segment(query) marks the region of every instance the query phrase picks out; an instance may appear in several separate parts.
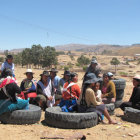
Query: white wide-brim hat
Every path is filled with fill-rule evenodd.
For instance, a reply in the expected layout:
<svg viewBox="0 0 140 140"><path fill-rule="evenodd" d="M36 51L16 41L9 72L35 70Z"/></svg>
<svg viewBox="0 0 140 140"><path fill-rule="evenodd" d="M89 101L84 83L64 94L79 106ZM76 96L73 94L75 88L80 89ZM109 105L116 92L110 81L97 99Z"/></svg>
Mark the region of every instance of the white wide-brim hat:
<svg viewBox="0 0 140 140"><path fill-rule="evenodd" d="M30 73L34 74L31 69L27 69L25 73L24 74Z"/></svg>

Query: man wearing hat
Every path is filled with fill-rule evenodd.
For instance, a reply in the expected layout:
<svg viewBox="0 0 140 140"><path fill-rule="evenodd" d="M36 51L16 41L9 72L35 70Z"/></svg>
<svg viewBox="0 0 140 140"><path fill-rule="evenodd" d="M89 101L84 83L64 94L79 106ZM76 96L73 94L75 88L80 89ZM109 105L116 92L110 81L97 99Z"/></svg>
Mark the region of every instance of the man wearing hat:
<svg viewBox="0 0 140 140"><path fill-rule="evenodd" d="M37 95L36 99L35 99L39 106L44 110L47 108L45 107L52 107L55 103L55 96L53 87L51 79L49 73L49 71L44 71L42 72L44 73L40 74L41 78L38 82L37 85Z"/></svg>
<svg viewBox="0 0 140 140"><path fill-rule="evenodd" d="M3 64L2 62L1 71L1 72L6 68L7 69L11 69L12 71L13 78L14 76L15 78L14 69L13 56L11 55L7 55L6 60Z"/></svg>
<svg viewBox="0 0 140 140"><path fill-rule="evenodd" d="M128 102L123 102L120 106L120 107L124 112L126 106L127 107L131 107L137 109L139 109L140 111L140 74L139 76L138 74L134 76L133 79L133 86L134 86L132 94Z"/></svg>
<svg viewBox="0 0 140 140"><path fill-rule="evenodd" d="M86 72L84 76L83 82L83 84L86 79L86 75L89 73L94 73L97 78L100 78L101 70L98 66L98 63L96 59L94 59L96 58L92 59L90 66L88 67Z"/></svg>
<svg viewBox="0 0 140 140"><path fill-rule="evenodd" d="M33 79L33 74L34 74L31 69L27 69L25 73L23 73L27 76L26 77L21 83L20 87L22 91L22 97L24 95L23 99L24 98L28 98L29 93L32 93L32 96L34 92L36 98L36 83L38 83L34 80ZM30 102L31 104L31 100L32 100L31 98Z"/></svg>

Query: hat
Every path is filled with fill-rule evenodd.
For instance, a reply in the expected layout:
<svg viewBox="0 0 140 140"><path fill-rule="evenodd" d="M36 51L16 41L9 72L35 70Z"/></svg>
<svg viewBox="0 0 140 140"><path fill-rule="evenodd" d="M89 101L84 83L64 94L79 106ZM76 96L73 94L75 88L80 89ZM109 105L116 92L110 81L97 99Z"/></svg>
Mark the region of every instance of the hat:
<svg viewBox="0 0 140 140"><path fill-rule="evenodd" d="M6 59L13 59L13 56L11 55L7 55Z"/></svg>
<svg viewBox="0 0 140 140"><path fill-rule="evenodd" d="M24 74L30 73L34 74L31 69L27 69L25 73Z"/></svg>
<svg viewBox="0 0 140 140"><path fill-rule="evenodd" d="M53 72L57 73L59 71L57 70L54 68L53 68L48 72Z"/></svg>
<svg viewBox="0 0 140 140"><path fill-rule="evenodd" d="M136 74L133 79L135 79L140 80L140 75Z"/></svg>
<svg viewBox="0 0 140 140"><path fill-rule="evenodd" d="M70 71L66 71L68 70L64 71L64 74L61 75L64 75L70 76L71 75Z"/></svg>
<svg viewBox="0 0 140 140"><path fill-rule="evenodd" d="M49 76L49 72L47 71L43 71L42 75L41 73L40 76L45 75L45 76Z"/></svg>
<svg viewBox="0 0 140 140"><path fill-rule="evenodd" d="M96 59L92 59L91 64L97 64L98 66L98 63Z"/></svg>
<svg viewBox="0 0 140 140"><path fill-rule="evenodd" d="M109 77L113 76L113 73L109 72L107 73Z"/></svg>
<svg viewBox="0 0 140 140"><path fill-rule="evenodd" d="M99 80L94 73L90 73L86 75L86 82L85 80L84 84L89 84L98 82Z"/></svg>
<svg viewBox="0 0 140 140"><path fill-rule="evenodd" d="M71 78L75 77L77 74L78 76L78 74L74 72L72 73L71 74Z"/></svg>

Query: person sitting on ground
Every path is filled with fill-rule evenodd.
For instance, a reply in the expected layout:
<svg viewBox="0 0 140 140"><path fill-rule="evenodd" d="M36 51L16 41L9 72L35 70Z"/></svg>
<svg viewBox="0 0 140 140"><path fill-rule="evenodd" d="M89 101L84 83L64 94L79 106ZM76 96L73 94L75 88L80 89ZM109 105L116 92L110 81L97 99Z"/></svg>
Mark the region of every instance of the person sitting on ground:
<svg viewBox="0 0 140 140"><path fill-rule="evenodd" d="M55 103L55 96L53 90L53 88L51 80L49 76L50 76L48 71L44 71L42 72L44 73L40 74L41 78L38 82L37 85L37 96L35 100L40 107L44 110L47 108L45 107L52 107Z"/></svg>
<svg viewBox="0 0 140 140"><path fill-rule="evenodd" d="M60 105L60 106L62 110L62 111L66 112L70 112L75 110L75 108L74 108L76 105L77 104L76 101L79 97L81 92L80 87L79 88L78 84L76 84L78 81L78 74L76 73L71 73L71 80L67 81L64 85L63 88L62 99L59 105Z"/></svg>
<svg viewBox="0 0 140 140"><path fill-rule="evenodd" d="M11 69L4 69L2 72L0 82L0 115L6 112L11 112L11 111L24 109L28 107L28 100L23 100L16 97L16 94L20 94L21 92L21 91L20 87L16 84L15 79L14 81L12 77L12 73Z"/></svg>
<svg viewBox="0 0 140 140"><path fill-rule="evenodd" d="M140 74L139 76L138 74L134 76L133 79L133 86L134 86L132 94L128 102L123 102L120 106L120 107L124 112L126 106L127 107L131 107L137 109L139 109L140 111Z"/></svg>
<svg viewBox="0 0 140 140"><path fill-rule="evenodd" d="M98 80L100 79L96 78L95 74L91 73L90 72L87 76L87 78L85 82L84 83L85 86L84 87L81 95L80 96L80 97L77 103L78 103L78 112L84 113L85 112L96 112L101 119L103 114L108 120L110 125L111 124L116 124L116 122L112 120L105 106L105 104L103 104L103 103L96 100L96 97L93 89L96 87L94 87L96 82L98 82Z"/></svg>
<svg viewBox="0 0 140 140"><path fill-rule="evenodd" d="M1 72L5 69L11 69L12 73L12 76L15 77L14 70L13 56L11 55L7 55L6 60L3 64L2 62L1 68Z"/></svg>
<svg viewBox="0 0 140 140"><path fill-rule="evenodd" d="M110 80L108 75L109 74L105 73L103 75L103 83L101 84L102 98L102 102L106 104L113 103L115 103L116 97L116 90L114 82Z"/></svg>
<svg viewBox="0 0 140 140"><path fill-rule="evenodd" d="M22 91L22 93L21 93L23 97L21 98L26 99L29 97L31 97L30 102L31 103L33 99L32 96L35 97L37 96L36 91L36 87L37 83L34 79L33 81L33 74L34 74L31 69L27 69L25 73L23 73L27 76L26 77L21 83L20 87Z"/></svg>

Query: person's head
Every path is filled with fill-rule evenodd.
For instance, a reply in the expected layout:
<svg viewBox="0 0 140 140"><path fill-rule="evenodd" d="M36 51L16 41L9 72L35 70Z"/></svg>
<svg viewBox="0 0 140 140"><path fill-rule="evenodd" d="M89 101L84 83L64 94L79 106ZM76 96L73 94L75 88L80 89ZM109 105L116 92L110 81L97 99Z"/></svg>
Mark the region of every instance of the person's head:
<svg viewBox="0 0 140 140"><path fill-rule="evenodd" d="M2 71L1 76L2 78L6 78L8 76L12 77L12 70L10 69L6 69L6 68Z"/></svg>
<svg viewBox="0 0 140 140"><path fill-rule="evenodd" d="M33 78L33 74L34 74L31 69L27 69L25 73L25 74L27 78L27 79L32 80Z"/></svg>
<svg viewBox="0 0 140 140"><path fill-rule="evenodd" d="M42 75L41 73L40 75L41 77L41 81L46 82L47 81L49 76L50 76L48 71L43 71Z"/></svg>
<svg viewBox="0 0 140 140"><path fill-rule="evenodd" d="M65 73L61 75L65 75L63 77L67 82L69 80L71 75L70 71L65 70L67 71L63 72Z"/></svg>
<svg viewBox="0 0 140 140"><path fill-rule="evenodd" d="M92 59L91 64L91 66L94 70L95 68L98 64L97 60L96 59Z"/></svg>
<svg viewBox="0 0 140 140"><path fill-rule="evenodd" d="M6 60L10 65L13 61L13 56L11 55L7 55Z"/></svg>
<svg viewBox="0 0 140 140"><path fill-rule="evenodd" d="M140 85L140 74L139 76L138 74L134 76L133 79L133 83L134 87L138 87L136 86Z"/></svg>
<svg viewBox="0 0 140 140"><path fill-rule="evenodd" d="M100 87L100 83L98 82L96 82L94 87L94 91L98 91Z"/></svg>
<svg viewBox="0 0 140 140"><path fill-rule="evenodd" d="M109 81L109 77L107 73L104 73L103 76L103 81L104 83L108 83Z"/></svg>
<svg viewBox="0 0 140 140"><path fill-rule="evenodd" d="M113 73L109 72L107 73L110 80L113 79Z"/></svg>
<svg viewBox="0 0 140 140"><path fill-rule="evenodd" d="M78 74L76 73L71 73L71 81L74 81L72 82L77 83L78 81Z"/></svg>
<svg viewBox="0 0 140 140"><path fill-rule="evenodd" d="M96 82L100 81L99 80L95 75L94 73L89 73L88 75L87 73L86 79L84 83L85 85L89 85L90 87L94 88Z"/></svg>
<svg viewBox="0 0 140 140"><path fill-rule="evenodd" d="M52 80L57 74L57 72L59 71L54 68L53 68L48 72L50 72L50 76Z"/></svg>

